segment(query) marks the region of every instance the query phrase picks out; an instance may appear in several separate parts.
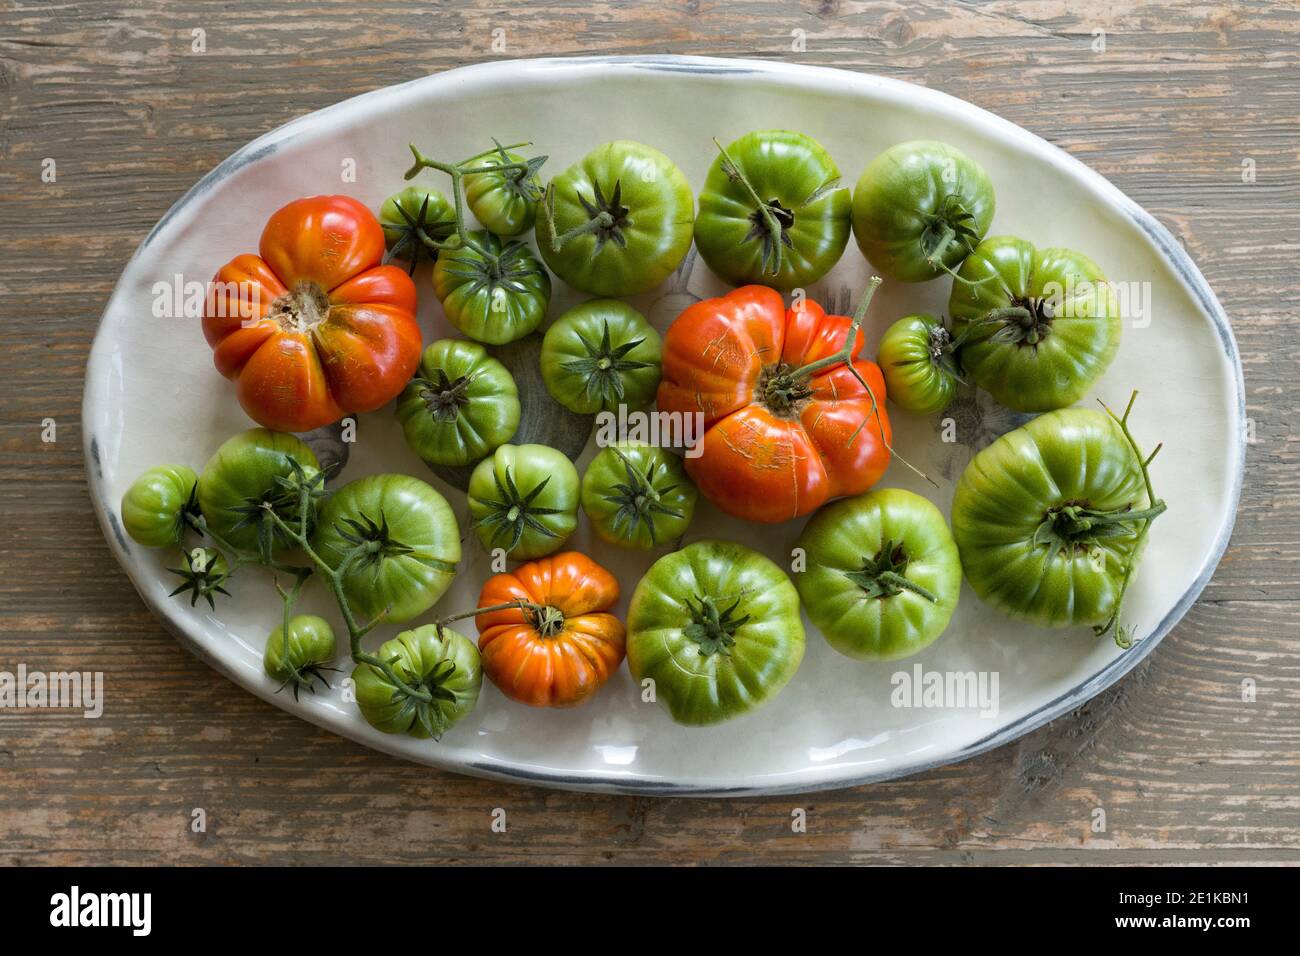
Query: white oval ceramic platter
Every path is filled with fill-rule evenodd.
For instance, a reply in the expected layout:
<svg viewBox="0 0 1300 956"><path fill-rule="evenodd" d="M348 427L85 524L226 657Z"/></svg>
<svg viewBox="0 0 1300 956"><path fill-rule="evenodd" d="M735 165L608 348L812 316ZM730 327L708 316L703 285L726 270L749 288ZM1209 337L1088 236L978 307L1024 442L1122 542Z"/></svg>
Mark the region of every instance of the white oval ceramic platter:
<svg viewBox="0 0 1300 956"><path fill-rule="evenodd" d="M130 260L104 313L89 362L83 412L89 487L110 546L148 605L184 645L241 686L307 720L394 755L459 772L570 789L694 795L800 792L892 778L961 759L1007 742L1084 702L1117 680L1153 649L1204 588L1226 545L1237 506L1244 456L1244 393L1235 342L1220 305L1187 254L1153 218L1085 165L1021 128L955 98L906 83L830 69L760 62L664 56L496 62L459 69L361 96L291 122L244 147L207 175L167 213ZM267 574L250 569L214 613L168 596L176 556L143 549L124 537L116 514L121 495L138 473L156 463L183 462L199 469L224 439L252 425L237 405L232 385L216 373L197 318L155 318L154 283L208 280L227 259L255 248L268 213L298 196L335 192L354 194L373 208L403 185L410 141L439 158L457 160L500 141L532 141L553 176L603 141L625 138L647 142L674 158L697 191L721 141L764 127L808 132L830 150L850 187L874 155L895 142L930 137L958 145L987 168L998 194L992 233L1074 248L1096 259L1110 279L1136 290L1118 357L1085 404L1123 405L1133 387L1141 390L1132 425L1144 446L1165 442L1152 476L1170 511L1156 523L1125 614L1143 640L1126 653L1084 628L1048 632L1012 621L982 604L966 586L946 635L916 658L894 663L855 662L837 655L811 626L803 666L779 697L751 715L708 729L679 728L655 703L643 703L625 666L590 704L574 710L538 711L509 701L486 681L477 709L438 742L383 734L368 726L338 688L296 701L261 671L261 651L280 609ZM941 423L891 410L897 451L936 477L938 492L895 462L881 484L918 490L947 511L955 481L973 451L1022 420L981 396L964 395L950 412L957 440L945 442ZM390 407L362 417L343 480L390 470L422 476L446 493L466 529L464 496L436 481L404 443ZM997 710L893 706L894 674L915 672L997 674ZM686 540L721 536L755 546L786 567L802 521L759 528L729 519L703 502ZM662 331L691 300L726 290L693 256L665 286L633 301ZM868 319L868 356L888 323L911 311L944 314L950 279L920 285L884 284ZM851 240L842 261L809 295L837 311L850 310L871 271ZM570 544L616 572L624 588L619 614L651 558L602 544L584 519ZM486 556L471 535L458 579L435 610L444 613L471 608L490 570ZM452 335L425 274L417 275L425 341ZM551 319L582 297L557 281ZM337 614L317 586L303 609ZM426 171L418 181L447 191L446 179ZM341 181L345 160L355 160L356 182Z"/></svg>

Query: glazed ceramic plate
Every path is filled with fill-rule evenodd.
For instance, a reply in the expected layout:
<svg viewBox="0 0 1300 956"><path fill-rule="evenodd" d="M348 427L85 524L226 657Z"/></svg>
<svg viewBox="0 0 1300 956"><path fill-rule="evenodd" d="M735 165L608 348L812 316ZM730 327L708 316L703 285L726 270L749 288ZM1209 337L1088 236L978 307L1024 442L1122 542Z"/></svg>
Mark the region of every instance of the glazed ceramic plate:
<svg viewBox="0 0 1300 956"><path fill-rule="evenodd" d="M1045 141L972 105L934 91L873 76L784 64L677 57L504 61L468 67L367 94L292 122L241 149L205 177L167 213L131 259L103 316L89 364L83 411L89 483L109 544L146 602L184 645L245 689L307 720L394 755L459 772L573 789L682 794L797 792L884 780L960 759L1005 743L1079 705L1117 680L1154 648L1204 588L1229 538L1242 475L1244 406L1240 364L1227 320L1199 271L1162 226L1100 176ZM447 160L471 155L498 139L533 142L552 176L607 139L636 138L668 153L698 189L715 154L714 144L758 128L801 129L826 145L851 186L871 157L895 142L922 137L953 142L984 165L998 190L993 231L1085 251L1131 296L1119 357L1083 404L1123 405L1133 387L1142 390L1132 424L1141 443L1165 442L1152 476L1170 511L1154 529L1125 613L1143 640L1126 653L1087 630L1046 631L1019 624L986 607L966 588L947 634L923 653L902 663L861 663L840 657L811 626L803 666L782 694L759 711L717 727L677 727L657 704L643 703L625 666L589 705L569 711L537 711L509 701L487 682L476 710L438 742L382 734L369 727L338 689L296 701L262 673L261 650L280 610L267 575L250 571L214 613L168 597L175 557L140 548L124 536L116 512L121 495L138 473L158 462L186 462L199 469L224 438L252 426L213 364L196 317L157 317L155 283L206 282L233 255L255 249L266 215L296 196L345 191L374 207L403 184L410 140ZM955 480L974 451L1019 421L981 396L964 395L943 423L893 411L896 450L937 478L937 492L896 463L882 483L925 493L947 512ZM362 416L343 480L375 472L406 471L438 484L464 519L465 497L435 481L407 448L390 408ZM899 672L913 678L919 673L997 675L996 706L895 707ZM724 537L751 544L785 566L802 522L758 529L724 517L704 502L687 538ZM693 255L664 286L634 301L662 331L689 301L725 290ZM949 279L919 285L885 284L869 313L868 355L889 322L908 312L945 310ZM836 311L849 311L872 271L851 241L841 263L809 293ZM584 520L571 544L613 569L624 586L620 612L651 558L601 544ZM461 573L437 609L445 613L472 607L489 570L486 554L470 538ZM424 275L419 277L420 317L427 341L453 334ZM580 298L557 283L552 318ZM305 609L332 613L324 594L315 593ZM447 183L428 171L420 181L446 189Z"/></svg>

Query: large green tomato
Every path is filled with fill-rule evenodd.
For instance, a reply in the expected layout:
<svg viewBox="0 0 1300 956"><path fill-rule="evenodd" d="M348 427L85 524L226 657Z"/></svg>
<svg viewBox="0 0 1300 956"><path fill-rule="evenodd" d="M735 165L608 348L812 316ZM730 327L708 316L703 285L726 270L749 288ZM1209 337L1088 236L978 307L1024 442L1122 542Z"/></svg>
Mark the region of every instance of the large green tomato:
<svg viewBox="0 0 1300 956"><path fill-rule="evenodd" d="M132 484L122 498L121 513L123 526L133 540L148 547L163 547L180 543L186 528L186 515L198 480L194 470L184 465L163 465L149 469Z"/></svg>
<svg viewBox="0 0 1300 956"><path fill-rule="evenodd" d="M497 167L493 171L469 174L464 177L465 199L474 216L485 229L500 236L516 236L533 227L542 190L536 179L536 169L546 157L530 160L499 147L491 153L466 162L470 168ZM527 168L502 170L498 167L521 162Z"/></svg>
<svg viewBox="0 0 1300 956"><path fill-rule="evenodd" d="M945 410L954 398L959 380L954 341L942 322L928 314L917 314L902 318L889 327L882 338L876 360L885 380L887 397L904 410L918 414L934 414Z"/></svg>
<svg viewBox="0 0 1300 956"><path fill-rule="evenodd" d="M1037 412L1066 407L1083 397L1108 367L1118 348L1122 328L1118 300L1098 266L1085 255L1061 248L1037 249L1026 241L1010 237L997 237L984 240L959 269L960 281L954 281L949 305L954 334L964 340L960 350L961 364L971 380L1005 406L1023 412Z"/></svg>
<svg viewBox="0 0 1300 956"><path fill-rule="evenodd" d="M579 497L579 478L573 463L562 453L543 445L502 445L477 466L471 476L468 489L468 502L474 530L486 550L501 548L514 559L521 560L545 556L559 549L576 528Z"/></svg>
<svg viewBox="0 0 1300 956"><path fill-rule="evenodd" d="M478 248L467 246L441 252L433 268L433 288L450 323L472 339L489 344L504 344L522 338L537 328L544 318L551 294L550 277L527 246L519 241L505 241L486 231L475 231L468 234Z"/></svg>
<svg viewBox="0 0 1300 956"><path fill-rule="evenodd" d="M698 495L678 456L662 448L635 442L619 442L597 453L582 477L581 504L599 536L614 545L648 550L676 541L685 532L693 517Z"/></svg>
<svg viewBox="0 0 1300 956"><path fill-rule="evenodd" d="M415 376L399 397L395 410L409 447L427 463L442 466L464 466L478 461L512 438L520 422L521 408L514 379L502 363L489 356L482 345L464 340L440 340L425 349Z"/></svg>
<svg viewBox="0 0 1300 956"><path fill-rule="evenodd" d="M695 240L701 256L716 275L735 285L757 283L784 290L808 285L823 277L840 259L849 237L851 200L848 189L839 184L840 171L822 145L804 134L782 130L753 131L732 143L713 162L701 193Z"/></svg>
<svg viewBox="0 0 1300 956"><path fill-rule="evenodd" d="M343 580L343 592L353 612L370 621L387 609L387 620L398 624L419 616L436 602L451 584L461 557L460 532L451 506L432 486L411 476L382 473L351 481L333 494L321 511L313 548L336 572L351 553Z"/></svg>
<svg viewBox="0 0 1300 956"><path fill-rule="evenodd" d="M636 587L629 608L627 652L630 671L637 683L652 679L655 698L680 724L711 725L748 713L775 697L797 670L804 654L805 639L796 589L779 566L750 548L731 542L704 539L656 560Z"/></svg>
<svg viewBox="0 0 1300 956"><path fill-rule="evenodd" d="M809 617L836 650L857 659L890 660L911 656L933 642L947 627L958 601L962 575L957 549L942 513L924 497L902 489L878 489L863 495L842 499L820 509L807 524L797 543L804 551L806 568L793 576Z"/></svg>
<svg viewBox="0 0 1300 956"><path fill-rule="evenodd" d="M420 261L436 259L437 253L429 244L447 239L456 229L455 209L439 190L410 186L388 197L380 207L379 220L384 233L387 250L385 261L390 258L409 262L408 272L413 273Z"/></svg>
<svg viewBox="0 0 1300 956"><path fill-rule="evenodd" d="M645 292L667 278L681 263L690 249L694 216L694 198L685 176L667 156L652 147L632 141L614 141L598 147L552 181L548 189L553 206L553 234L545 215L539 217L536 228L537 245L546 263L565 283L594 296L625 297Z"/></svg>
<svg viewBox="0 0 1300 956"><path fill-rule="evenodd" d="M317 615L298 615L291 618L286 639L283 625L277 626L268 637L264 652L264 669L269 676L281 682L282 687L291 685L296 700L302 687L314 691L317 680L328 688L329 684L322 672L336 655L336 642L333 629L327 621Z"/></svg>
<svg viewBox="0 0 1300 956"><path fill-rule="evenodd" d="M388 663L407 686L429 692L432 700L424 701L410 696L372 664L360 664L353 671L357 704L366 721L384 733L405 734L419 738L438 737L473 710L478 698L482 681L479 653L473 642L456 631L432 623L400 634L377 649L376 657Z"/></svg>
<svg viewBox="0 0 1300 956"><path fill-rule="evenodd" d="M319 462L309 447L293 435L256 428L236 435L222 444L206 464L197 484L197 500L208 527L236 549L254 551L265 548L276 552L289 544L264 512L263 504L269 503L280 520L296 528L299 518L299 495L283 483L296 481L299 473L309 482L315 481L319 473Z"/></svg>
<svg viewBox="0 0 1300 956"><path fill-rule="evenodd" d="M878 155L863 172L853 193L853 229L859 247L872 266L887 278L910 282L926 281L957 268L975 248L989 229L996 208L993 186L983 167L960 150L941 142L921 140L899 143Z"/></svg>
<svg viewBox="0 0 1300 956"><path fill-rule="evenodd" d="M1099 410L1072 408L1044 414L997 439L973 458L958 481L952 506L953 531L967 578L977 596L1012 616L1047 628L1107 622L1116 612L1120 595L1151 506L1137 455L1115 420Z"/></svg>
<svg viewBox="0 0 1300 956"><path fill-rule="evenodd" d="M583 303L567 311L548 328L544 338L541 357L542 377L551 396L571 411L582 414L617 410L620 405L632 410L641 409L653 402L661 378L662 338L637 310L615 299L598 299Z"/></svg>

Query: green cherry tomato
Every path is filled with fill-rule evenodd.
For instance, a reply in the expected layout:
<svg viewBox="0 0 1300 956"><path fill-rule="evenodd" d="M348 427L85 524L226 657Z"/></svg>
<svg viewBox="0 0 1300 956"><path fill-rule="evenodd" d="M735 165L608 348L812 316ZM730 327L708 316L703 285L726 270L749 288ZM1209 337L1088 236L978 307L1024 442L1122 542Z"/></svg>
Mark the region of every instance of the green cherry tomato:
<svg viewBox="0 0 1300 956"><path fill-rule="evenodd" d="M652 679L655 697L678 723L694 726L716 724L754 710L778 694L799 667L804 651L805 639L796 589L781 568L759 553L736 543L705 539L664 556L653 564L634 591L629 608L627 650L629 668L637 683Z"/></svg>
<svg viewBox="0 0 1300 956"><path fill-rule="evenodd" d="M782 130L753 131L732 143L712 163L701 194L695 241L701 256L716 275L734 285L757 283L784 290L809 285L824 276L839 260L850 234L850 193L839 183L840 173L832 158L820 144L804 134Z"/></svg>
<svg viewBox="0 0 1300 956"><path fill-rule="evenodd" d="M387 250L385 260L396 259L409 263L409 271L413 273L420 261L436 259L436 252L428 243L444 240L455 232L456 222L454 208L439 190L410 186L388 197L380 207L379 218L384 233Z"/></svg>
<svg viewBox="0 0 1300 956"><path fill-rule="evenodd" d="M941 321L928 314L917 314L902 318L889 327L882 338L876 361L885 379L887 397L904 410L917 414L934 414L945 410L953 400L960 380L953 339Z"/></svg>
<svg viewBox="0 0 1300 956"><path fill-rule="evenodd" d="M285 686L292 686L296 699L301 688L314 690L317 680L328 688L329 684L322 672L336 656L336 643L334 631L326 619L313 615L298 615L291 618L286 639L283 625L276 627L267 638L263 660L265 673Z"/></svg>
<svg viewBox="0 0 1300 956"><path fill-rule="evenodd" d="M489 344L502 344L515 341L536 329L544 318L551 294L550 277L528 247L520 241L503 242L499 237L484 231L470 232L470 238L480 248L464 247L441 252L433 269L433 287L450 323L472 339Z"/></svg>
<svg viewBox="0 0 1300 956"><path fill-rule="evenodd" d="M343 592L353 612L370 621L387 609L387 620L398 624L413 619L431 607L449 587L461 557L460 532L451 507L439 492L423 481L407 475L381 473L352 481L334 493L321 511L313 548L337 571L349 554L355 554L343 578Z"/></svg>
<svg viewBox="0 0 1300 956"><path fill-rule="evenodd" d="M880 489L827 504L810 519L797 543L805 552L806 568L793 576L809 617L836 650L852 658L871 660L892 660L913 655L935 641L948 625L957 604L963 575L957 549L942 513L924 497L902 489Z"/></svg>
<svg viewBox="0 0 1300 956"><path fill-rule="evenodd" d="M567 284L597 297L626 297L644 292L664 281L680 264L690 249L694 216L694 198L685 176L667 156L652 147L632 141L617 141L603 144L554 179L548 188L553 206L553 234L544 215L538 218L536 233L538 247L548 267Z"/></svg>
<svg viewBox="0 0 1300 956"><path fill-rule="evenodd" d="M287 524L297 528L299 494L284 486L284 481L296 481L300 469L304 481L315 484L319 477L319 462L310 448L293 435L256 428L234 436L221 445L204 467L197 484L197 500L207 525L234 548L255 551L265 546L276 552L289 544L264 512L263 503L270 503L276 515ZM314 513L317 494L311 498Z"/></svg>
<svg viewBox="0 0 1300 956"><path fill-rule="evenodd" d="M1083 254L1060 248L1037 249L1026 241L1010 237L997 237L984 240L958 271L962 281L954 282L949 305L954 334L963 340L960 352L962 366L972 382L990 393L1000 403L1019 412L1037 412L1066 407L1083 397L1108 367L1118 348L1122 326L1117 298L1097 264Z"/></svg>
<svg viewBox="0 0 1300 956"><path fill-rule="evenodd" d="M996 211L993 185L983 168L961 150L941 142L920 140L900 143L882 152L865 168L853 194L853 229L859 247L872 266L887 278L909 282L927 281L958 267L985 236Z"/></svg>
<svg viewBox="0 0 1300 956"><path fill-rule="evenodd" d="M191 607L195 607L200 598L206 599L211 609L215 610L214 594L229 595L223 586L229 574L229 564L221 552L213 548L197 547L182 552L182 566L168 569L183 580L168 596L174 596L184 593L189 594Z"/></svg>
<svg viewBox="0 0 1300 956"><path fill-rule="evenodd" d="M542 377L551 396L571 411L582 414L617 410L621 404L630 410L645 408L654 400L661 376L662 338L637 310L615 299L598 299L583 303L565 312L546 330L541 355Z"/></svg>
<svg viewBox="0 0 1300 956"><path fill-rule="evenodd" d="M404 684L431 695L428 701L409 695L372 663L359 664L352 673L358 707L369 724L386 733L405 734L418 738L439 737L474 709L481 687L482 675L478 650L472 641L452 629L431 624L401 633L380 647L375 656L389 665Z"/></svg>
<svg viewBox="0 0 1300 956"><path fill-rule="evenodd" d="M478 461L512 438L520 422L521 411L517 387L509 371L477 343L460 340L441 340L430 345L423 353L416 374L396 402L396 413L409 447L427 463L442 466L464 466Z"/></svg>
<svg viewBox="0 0 1300 956"><path fill-rule="evenodd" d="M468 502L474 530L486 550L501 548L515 560L530 559L550 554L559 549L576 528L579 497L579 480L574 464L563 454L545 445L503 445L476 467L471 476L468 489Z"/></svg>
<svg viewBox="0 0 1300 956"><path fill-rule="evenodd" d="M488 231L501 236L517 236L533 227L541 192L536 176L536 170L547 157L539 157L531 161L499 147L491 153L467 162L470 167L498 167L515 163L524 163L530 168L467 174L463 180L466 202L477 220Z"/></svg>
<svg viewBox="0 0 1300 956"><path fill-rule="evenodd" d="M581 504L596 531L606 541L619 546L648 550L678 540L691 523L697 499L697 491L676 455L664 449L637 442L620 442L599 452L584 472L581 487Z"/></svg>
<svg viewBox="0 0 1300 956"><path fill-rule="evenodd" d="M123 526L132 539L144 546L157 548L181 543L186 526L186 517L197 482L197 475L190 467L182 465L162 465L147 470L128 489L122 498L121 511Z"/></svg>
<svg viewBox="0 0 1300 956"><path fill-rule="evenodd" d="M1079 407L1046 413L997 439L973 458L958 481L952 506L953 531L967 579L979 598L1010 615L1046 628L1102 623L1116 613L1123 583L1133 561L1149 502L1139 460L1118 424L1105 413Z"/></svg>

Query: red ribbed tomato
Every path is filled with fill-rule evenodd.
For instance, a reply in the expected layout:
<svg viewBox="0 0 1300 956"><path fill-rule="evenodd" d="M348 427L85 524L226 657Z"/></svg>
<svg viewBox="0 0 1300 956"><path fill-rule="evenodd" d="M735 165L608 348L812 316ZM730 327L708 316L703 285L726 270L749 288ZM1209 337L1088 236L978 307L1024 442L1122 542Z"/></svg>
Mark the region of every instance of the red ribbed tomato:
<svg viewBox="0 0 1300 956"><path fill-rule="evenodd" d="M670 327L664 340L663 375L658 394L659 411L704 414L703 454L686 460L686 469L704 495L725 512L754 522L779 522L807 514L831 498L864 492L876 483L889 465L890 426L885 411L885 386L878 366L856 358L851 369L833 356L842 351L853 323L848 317L830 315L808 298L788 311L780 294L763 286L745 286L719 298L701 301L685 309ZM865 342L859 330L851 353L856 356Z"/></svg>
<svg viewBox="0 0 1300 956"><path fill-rule="evenodd" d="M402 269L381 264L385 248L384 231L373 214L357 200L337 195L303 198L288 204L270 216L261 237L258 255L241 254L220 269L209 289L203 327L218 370L237 383L238 400L248 415L263 426L277 431L302 432L333 423L348 413L371 411L394 399L414 373L423 346L417 321L414 283Z"/></svg>

